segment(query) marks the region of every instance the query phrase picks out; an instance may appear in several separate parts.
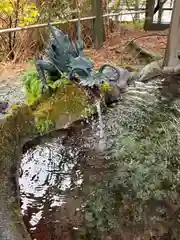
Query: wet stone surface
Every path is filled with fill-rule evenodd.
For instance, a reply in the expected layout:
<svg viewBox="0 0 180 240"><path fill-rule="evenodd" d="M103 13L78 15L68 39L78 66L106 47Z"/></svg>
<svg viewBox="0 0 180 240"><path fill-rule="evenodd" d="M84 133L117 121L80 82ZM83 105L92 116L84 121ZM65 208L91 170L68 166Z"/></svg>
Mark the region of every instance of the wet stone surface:
<svg viewBox="0 0 180 240"><path fill-rule="evenodd" d="M4 114L6 111L9 105L7 101L0 101L0 114Z"/></svg>

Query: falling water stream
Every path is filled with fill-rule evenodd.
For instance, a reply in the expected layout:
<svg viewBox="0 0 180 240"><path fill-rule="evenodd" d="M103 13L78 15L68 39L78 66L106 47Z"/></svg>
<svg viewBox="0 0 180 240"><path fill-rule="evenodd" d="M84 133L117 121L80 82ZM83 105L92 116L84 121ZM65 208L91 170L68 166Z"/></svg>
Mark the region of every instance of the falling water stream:
<svg viewBox="0 0 180 240"><path fill-rule="evenodd" d="M104 130L104 126L102 118L101 102L100 100L97 100L96 105L98 115L99 127L99 150L101 151L105 150L106 144L105 134Z"/></svg>

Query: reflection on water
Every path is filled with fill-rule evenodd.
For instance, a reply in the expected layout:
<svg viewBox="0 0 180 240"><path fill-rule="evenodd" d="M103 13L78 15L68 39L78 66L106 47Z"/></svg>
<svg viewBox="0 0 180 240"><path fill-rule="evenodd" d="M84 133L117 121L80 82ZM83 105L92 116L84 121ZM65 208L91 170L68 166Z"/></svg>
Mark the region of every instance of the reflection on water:
<svg viewBox="0 0 180 240"><path fill-rule="evenodd" d="M66 196L69 190L73 190L75 188L80 187L83 181L81 172L78 168L78 149L74 148L70 148L63 146L60 138L57 138L48 143L41 144L29 150L25 153L21 163L22 175L19 180L21 192L22 207L21 205L23 215L26 215L30 208L34 208L38 208L38 212L33 213L29 222L32 227L36 225L43 216L44 208L48 201L48 208L53 209L54 207L61 206L66 203Z"/></svg>
<svg viewBox="0 0 180 240"><path fill-rule="evenodd" d="M77 231L83 223L83 210L85 205L86 197L91 190L91 185L95 185L97 181L101 181L102 177L108 168L106 164L104 156L98 158L98 153L95 152L99 142L99 121L94 121L92 125L76 127L78 128L75 132L71 132L69 136L64 139L62 137L50 138L47 142L43 141L30 149L24 154L21 164L21 176L19 180L21 195L21 208L25 223L33 239L41 240L58 239L70 239L74 240L79 238L75 237Z"/></svg>
<svg viewBox="0 0 180 240"><path fill-rule="evenodd" d="M22 192L24 188L29 194L33 194L34 197L38 197L44 195L49 187L61 182L60 187L61 191L64 191L71 186L71 179L70 175L77 162L76 158L78 154L78 150L74 152L70 149L65 148L61 143L59 139L55 139L52 143L48 143L41 145L29 150L24 156L21 166L24 172L20 180L20 185L23 185ZM68 161L64 162L67 157ZM31 163L33 158L33 164ZM46 185L46 188L43 186Z"/></svg>

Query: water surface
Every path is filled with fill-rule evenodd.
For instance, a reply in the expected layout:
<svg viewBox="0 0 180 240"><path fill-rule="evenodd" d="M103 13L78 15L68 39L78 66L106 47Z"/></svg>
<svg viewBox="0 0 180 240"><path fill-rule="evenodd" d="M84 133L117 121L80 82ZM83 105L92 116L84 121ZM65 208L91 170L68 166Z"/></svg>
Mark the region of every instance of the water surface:
<svg viewBox="0 0 180 240"><path fill-rule="evenodd" d="M97 181L101 181L102 175L103 177L105 173L110 171L106 158L102 152L98 150L99 144L99 126L98 121L94 121L92 125L87 123L72 128L68 135L65 135L49 139L43 140L38 144L27 150L23 157L21 165L21 176L19 180L21 192L21 199L22 203L21 208L25 223L33 239L42 240L55 239L78 239L78 230L83 226L84 210L83 211L86 201L86 196L91 192L91 188L95 185Z"/></svg>

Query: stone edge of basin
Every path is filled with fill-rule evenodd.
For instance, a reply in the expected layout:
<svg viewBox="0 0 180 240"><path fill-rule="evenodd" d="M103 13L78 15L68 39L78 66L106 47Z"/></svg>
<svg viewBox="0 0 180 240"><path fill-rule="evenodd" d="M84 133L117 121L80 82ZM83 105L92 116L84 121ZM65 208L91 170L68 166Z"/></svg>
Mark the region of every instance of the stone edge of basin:
<svg viewBox="0 0 180 240"><path fill-rule="evenodd" d="M11 115L1 120L0 125L0 172L1 170L0 179L0 186L1 190L0 197L0 240L14 240L31 239L24 225L22 217L20 213L20 204L18 178L18 170L20 163L22 140L25 137L33 137L36 133L35 124L33 116L31 111L29 107L25 105L22 105Z"/></svg>
<svg viewBox="0 0 180 240"><path fill-rule="evenodd" d="M4 118L0 120L0 172L1 170L0 179L0 187L1 191L0 196L0 240L30 240L31 238L26 228L21 214L20 205L20 192L18 180L19 174L20 161L22 154L22 148L24 144L31 140L35 138L39 135L36 125L35 119L32 108L24 104L19 106L18 106L16 110L11 114ZM72 121L70 120L69 124L66 128L66 124L59 125L51 131L67 128L74 122L85 118L80 114L76 118L72 118Z"/></svg>
<svg viewBox="0 0 180 240"><path fill-rule="evenodd" d="M19 186L18 182L19 174L20 159L22 155L22 148L25 143L34 138L38 136L38 131L36 127L35 117L33 114L32 108L24 104L20 105L22 106L18 106L16 110L14 110L12 114L8 115L3 119L0 119L0 182L0 191L1 189L0 198L0 240L29 240L31 239L24 224L20 210L20 197ZM80 120L85 118L80 114L74 118L70 119L69 125L76 121ZM57 128L51 131L62 129L66 126L59 123ZM142 70L140 75L146 75ZM151 71L155 67L148 67ZM180 69L178 65L176 71Z"/></svg>

